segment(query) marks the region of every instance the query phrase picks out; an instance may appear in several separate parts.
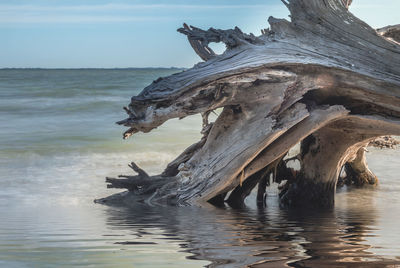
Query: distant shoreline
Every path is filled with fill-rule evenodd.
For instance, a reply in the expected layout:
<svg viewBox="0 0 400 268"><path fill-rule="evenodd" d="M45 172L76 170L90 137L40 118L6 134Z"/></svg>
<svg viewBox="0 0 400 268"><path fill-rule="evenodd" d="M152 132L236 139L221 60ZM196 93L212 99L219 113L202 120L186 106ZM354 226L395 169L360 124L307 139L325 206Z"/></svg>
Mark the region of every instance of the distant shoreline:
<svg viewBox="0 0 400 268"><path fill-rule="evenodd" d="M155 69L160 70L158 69L173 70L184 70L189 68L181 67L130 67L122 68L116 67L114 68L0 68L0 70L136 70L151 69Z"/></svg>

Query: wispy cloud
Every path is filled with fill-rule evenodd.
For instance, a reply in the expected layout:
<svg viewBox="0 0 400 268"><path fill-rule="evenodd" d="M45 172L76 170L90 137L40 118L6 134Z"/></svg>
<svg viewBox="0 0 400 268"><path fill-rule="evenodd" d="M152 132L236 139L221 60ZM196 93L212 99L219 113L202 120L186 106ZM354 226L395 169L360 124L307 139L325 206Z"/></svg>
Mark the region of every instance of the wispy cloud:
<svg viewBox="0 0 400 268"><path fill-rule="evenodd" d="M150 12L168 10L174 11L185 10L221 10L254 8L259 9L268 7L264 5L193 5L161 4L117 4L85 5L31 5L0 5L0 24L50 23L86 23L109 22L149 21L160 21L169 19L173 19L173 16L167 17L156 17L150 14L147 17L142 11L148 11Z"/></svg>
<svg viewBox="0 0 400 268"><path fill-rule="evenodd" d="M160 17L148 16L144 17L130 16L112 16L90 15L50 15L46 16L25 16L21 17L9 16L0 16L0 24L21 24L44 23L66 23L70 24L81 23L97 23L128 22L162 21L169 20L169 17Z"/></svg>
<svg viewBox="0 0 400 268"><path fill-rule="evenodd" d="M254 8L264 8L271 7L271 5L248 5L244 4L240 5L188 5L166 4L104 4L100 5L89 5L53 6L19 5L0 5L0 12L26 12L63 11L70 11L81 12L96 11L129 10L152 9L166 9L164 8L173 9L231 9Z"/></svg>

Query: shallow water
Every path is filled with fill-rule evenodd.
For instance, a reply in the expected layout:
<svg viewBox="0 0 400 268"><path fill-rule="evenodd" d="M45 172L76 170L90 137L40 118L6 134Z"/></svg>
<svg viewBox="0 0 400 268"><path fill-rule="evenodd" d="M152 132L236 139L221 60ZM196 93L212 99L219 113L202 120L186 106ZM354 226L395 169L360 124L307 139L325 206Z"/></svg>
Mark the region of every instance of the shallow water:
<svg viewBox="0 0 400 268"><path fill-rule="evenodd" d="M370 167L381 180L377 188L341 189L336 196L336 207L331 211L296 211L279 209L276 185L269 189L268 208L261 210L257 209L251 197L247 208L242 210L191 207L175 208L145 207L137 204L129 208L112 208L94 204L93 199L116 192L105 188L104 177L131 172L126 165L133 160L152 174L162 171L163 167L187 146L199 138L200 117L172 121L149 134L139 134L126 142L121 139L122 128L113 123L126 117L121 107L128 103L131 96L136 94L153 80L177 71L165 69L132 69L128 70L0 70L0 267L197 267L241 267L246 266L265 267L393 267L400 266L400 186L397 182L400 170L400 150L380 150L371 148L368 157Z"/></svg>

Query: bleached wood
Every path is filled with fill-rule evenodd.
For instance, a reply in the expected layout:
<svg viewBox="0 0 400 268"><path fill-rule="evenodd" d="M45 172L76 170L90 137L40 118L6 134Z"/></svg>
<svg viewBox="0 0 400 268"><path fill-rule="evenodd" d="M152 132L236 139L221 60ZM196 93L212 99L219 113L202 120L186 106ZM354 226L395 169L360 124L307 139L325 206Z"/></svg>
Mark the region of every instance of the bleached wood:
<svg viewBox="0 0 400 268"><path fill-rule="evenodd" d="M289 181L281 196L284 204L303 204L320 199L326 205L332 205L334 189L341 167L353 159L363 143L383 135L399 135L400 117L400 50L397 25L375 30L349 12L350 0L291 0L282 2L289 8L291 21L269 17L270 27L259 36L245 34L238 28L231 30L218 30L211 28L206 31L185 24L179 31L185 34L194 50L205 62L199 63L192 68L164 78L159 78L132 99L127 109L128 118L118 123L130 128L124 134L125 139L138 131L146 133L172 118L180 118L199 113L203 114L203 138L171 163L163 174L145 179L143 185L135 185L141 189L146 188L149 180L154 179L159 189L151 195L151 202L179 204L201 204L215 197L224 197L231 190L241 186L247 179L286 154L289 149L297 143L302 142L304 151L300 152L301 170ZM228 50L217 56L208 46L210 42L224 42ZM218 107L224 109L213 124L208 124L207 115ZM309 149L312 139L325 147L313 155Z"/></svg>

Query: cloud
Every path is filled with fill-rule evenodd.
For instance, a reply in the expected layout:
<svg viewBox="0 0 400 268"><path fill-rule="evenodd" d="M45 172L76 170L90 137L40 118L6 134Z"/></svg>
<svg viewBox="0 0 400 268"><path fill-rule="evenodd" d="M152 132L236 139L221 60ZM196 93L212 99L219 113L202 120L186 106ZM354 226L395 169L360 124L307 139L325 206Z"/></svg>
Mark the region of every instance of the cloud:
<svg viewBox="0 0 400 268"><path fill-rule="evenodd" d="M14 16L0 16L0 24L20 24L43 23L89 23L122 22L150 21L163 21L171 19L167 17L155 17L149 16L145 17L127 16L113 16L91 15L59 15L37 16L29 16L18 17Z"/></svg>
<svg viewBox="0 0 400 268"><path fill-rule="evenodd" d="M56 6L22 5L0 5L0 10L3 14L3 12L64 12L68 11L83 12L110 11L114 10L118 10L122 11L127 10L154 9L197 9L225 9L260 8L270 8L272 5L248 5L244 4L240 5L188 5L166 4L103 4L101 5L85 5L63 6Z"/></svg>
<svg viewBox="0 0 400 268"><path fill-rule="evenodd" d="M259 9L267 9L267 5L194 5L162 4L117 4L71 5L7 5L0 5L0 24L16 24L55 23L73 23L122 22L145 21L162 21L175 19L173 16L167 17L154 17L154 15L145 16L141 11L163 11L167 9L172 11L181 10L190 10L195 11L204 9L211 10L221 10L254 8Z"/></svg>

